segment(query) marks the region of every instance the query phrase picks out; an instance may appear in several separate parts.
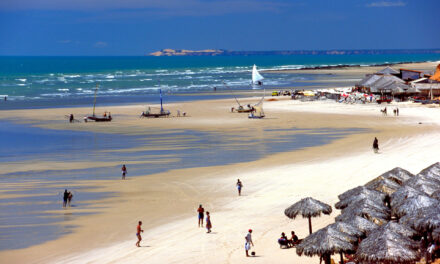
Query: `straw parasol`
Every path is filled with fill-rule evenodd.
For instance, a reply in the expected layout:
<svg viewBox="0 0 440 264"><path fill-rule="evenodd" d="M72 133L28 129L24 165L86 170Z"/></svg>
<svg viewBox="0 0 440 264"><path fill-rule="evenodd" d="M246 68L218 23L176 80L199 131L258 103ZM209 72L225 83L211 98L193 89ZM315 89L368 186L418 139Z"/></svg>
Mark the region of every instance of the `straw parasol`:
<svg viewBox="0 0 440 264"><path fill-rule="evenodd" d="M408 198L421 195L428 195L422 191L416 189L412 187L404 185L391 195L391 202L390 204L393 209L395 207L402 203Z"/></svg>
<svg viewBox="0 0 440 264"><path fill-rule="evenodd" d="M393 181L400 185L401 185L406 181L410 179L410 178L414 176L415 175L399 167L397 167L387 172L386 172L379 176Z"/></svg>
<svg viewBox="0 0 440 264"><path fill-rule="evenodd" d="M406 184L404 185L412 187L416 189L424 192L430 195L436 191L440 188L440 181L434 178L424 175L419 174L404 183Z"/></svg>
<svg viewBox="0 0 440 264"><path fill-rule="evenodd" d="M337 253L341 254L345 252L351 252L355 250L353 243L357 242L357 238L355 237L339 231L333 226L327 226L306 237L300 244L296 246L296 253L301 256L303 254L309 256L318 255L324 257L325 263L330 264L330 255Z"/></svg>
<svg viewBox="0 0 440 264"><path fill-rule="evenodd" d="M410 214L421 208L436 207L439 203L439 201L435 199L425 195L418 195L420 196L415 196L408 198L404 201L398 205L392 208L393 214L399 217L401 217L407 214Z"/></svg>
<svg viewBox="0 0 440 264"><path fill-rule="evenodd" d="M311 235L312 231L311 217L319 216L323 213L328 215L331 214L332 210L331 206L322 202L317 200L310 197L307 197L292 205L286 209L284 213L287 217L295 219L297 215L301 215L305 218L309 218L309 232Z"/></svg>
<svg viewBox="0 0 440 264"><path fill-rule="evenodd" d="M340 201L334 205L338 209L343 209L352 203L363 199L374 201L379 204L383 204L386 199L386 195L378 191L370 189L366 187L362 186L357 187L349 190L339 195L338 197Z"/></svg>
<svg viewBox="0 0 440 264"><path fill-rule="evenodd" d="M438 207L430 207L430 210L425 215L421 216L419 214L419 218L414 221L414 228L419 231L422 232L431 232L435 229L440 227L440 208Z"/></svg>
<svg viewBox="0 0 440 264"><path fill-rule="evenodd" d="M377 229L380 232L382 232L388 229L397 233L405 237L411 238L417 235L417 231L413 229L406 225L400 224L399 223L390 221L390 222L381 226Z"/></svg>
<svg viewBox="0 0 440 264"><path fill-rule="evenodd" d="M367 263L412 263L420 259L418 252L414 247L415 242L389 229L382 229L373 232L365 239L360 243L355 256L360 260Z"/></svg>
<svg viewBox="0 0 440 264"><path fill-rule="evenodd" d="M336 223L339 222L346 223L351 225L355 227L359 230L363 232L364 234L369 233L377 228L379 226L372 222L362 217L345 214L344 216L339 219Z"/></svg>
<svg viewBox="0 0 440 264"><path fill-rule="evenodd" d="M364 186L370 189L371 189L390 195L396 191L402 186L390 179L384 178L380 176L365 184Z"/></svg>
<svg viewBox="0 0 440 264"><path fill-rule="evenodd" d="M363 199L353 203L349 206L342 210L342 214L350 215L353 216L357 215L365 218L375 223L380 225L386 222L390 219L390 209L383 205L379 204L375 204L375 202L367 199ZM342 218L337 218L340 219Z"/></svg>
<svg viewBox="0 0 440 264"><path fill-rule="evenodd" d="M440 181L440 162L437 162L426 168L422 170L419 174L420 175L428 176L429 177L434 178Z"/></svg>
<svg viewBox="0 0 440 264"><path fill-rule="evenodd" d="M364 232L359 229L353 225L349 223L345 222L338 221L328 226L335 229L339 231L350 235L351 236L360 237L364 235Z"/></svg>

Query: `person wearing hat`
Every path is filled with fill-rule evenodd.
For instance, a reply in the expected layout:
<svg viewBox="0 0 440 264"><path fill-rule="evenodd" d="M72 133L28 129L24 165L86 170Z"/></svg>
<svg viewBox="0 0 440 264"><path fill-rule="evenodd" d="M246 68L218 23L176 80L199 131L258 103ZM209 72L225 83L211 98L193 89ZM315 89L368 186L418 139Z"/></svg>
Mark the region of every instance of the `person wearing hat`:
<svg viewBox="0 0 440 264"><path fill-rule="evenodd" d="M246 243L245 241L245 245L246 257L249 257L248 251L250 250L252 244L252 246L254 246L251 235L252 231L252 229L250 229L249 228L248 233L245 237Z"/></svg>

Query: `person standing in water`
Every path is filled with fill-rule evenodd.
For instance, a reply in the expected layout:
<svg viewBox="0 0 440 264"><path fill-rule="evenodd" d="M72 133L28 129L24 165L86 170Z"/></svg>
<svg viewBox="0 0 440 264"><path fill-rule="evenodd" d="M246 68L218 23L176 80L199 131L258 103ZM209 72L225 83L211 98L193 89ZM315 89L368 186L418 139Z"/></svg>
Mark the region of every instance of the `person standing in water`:
<svg viewBox="0 0 440 264"><path fill-rule="evenodd" d="M136 246L139 247L140 247L140 243L142 239L141 234L144 231L141 229L142 221L139 221L138 223L136 235L138 239L137 243L136 241Z"/></svg>
<svg viewBox="0 0 440 264"><path fill-rule="evenodd" d="M127 173L127 170L125 164L123 165L121 171L122 169L122 178L124 181Z"/></svg>
<svg viewBox="0 0 440 264"><path fill-rule="evenodd" d="M207 210L206 215L207 215L206 218L206 223L207 233L211 233L212 224L211 222L210 215L210 214Z"/></svg>
<svg viewBox="0 0 440 264"><path fill-rule="evenodd" d="M63 195L63 207L66 207L68 201L69 193L66 188L65 191Z"/></svg>
<svg viewBox="0 0 440 264"><path fill-rule="evenodd" d="M237 183L236 184L238 191L238 195L241 196L241 190L243 186L242 181L241 183L240 179L237 179Z"/></svg>
<svg viewBox="0 0 440 264"><path fill-rule="evenodd" d="M378 153L379 149L378 139L375 137L373 144L373 147L374 153Z"/></svg>
<svg viewBox="0 0 440 264"><path fill-rule="evenodd" d="M71 205L71 203L73 196L72 192L68 192L67 204L69 208Z"/></svg>
<svg viewBox="0 0 440 264"><path fill-rule="evenodd" d="M200 203L198 210L197 208L198 216L198 225L199 227L203 227L204 210L204 209Z"/></svg>

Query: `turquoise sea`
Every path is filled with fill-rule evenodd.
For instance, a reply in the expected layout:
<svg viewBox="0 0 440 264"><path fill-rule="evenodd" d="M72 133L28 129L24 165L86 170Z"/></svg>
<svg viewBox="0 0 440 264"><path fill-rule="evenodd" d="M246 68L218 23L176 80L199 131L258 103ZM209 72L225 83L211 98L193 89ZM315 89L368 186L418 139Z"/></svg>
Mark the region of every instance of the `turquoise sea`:
<svg viewBox="0 0 440 264"><path fill-rule="evenodd" d="M203 92L211 92L216 86L218 93L226 89L223 85L224 81L231 89L238 90L252 89L250 84L252 64L256 64L259 70L298 69L306 67L337 65L366 65L401 62L440 61L440 54L415 53L415 54L402 53L398 54L326 55L290 55L286 56L276 55L231 56L203 57L45 57L0 57L0 95L8 95L8 104L0 103L0 109L43 107L62 107L80 105L90 105L96 84L100 84L99 95L99 103L104 104L112 104L148 102L156 102L159 87L168 95L167 101L207 99ZM297 87L297 81L313 81L313 75L299 74L267 74L263 84L266 88L289 87Z"/></svg>

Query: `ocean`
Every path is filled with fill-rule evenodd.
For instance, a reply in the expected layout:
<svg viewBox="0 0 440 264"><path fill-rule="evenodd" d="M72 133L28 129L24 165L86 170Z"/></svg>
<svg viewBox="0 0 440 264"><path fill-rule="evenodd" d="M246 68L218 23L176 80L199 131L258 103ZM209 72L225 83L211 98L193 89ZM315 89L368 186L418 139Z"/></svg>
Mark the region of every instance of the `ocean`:
<svg viewBox="0 0 440 264"><path fill-rule="evenodd" d="M365 65L404 62L440 61L440 54L411 54L403 53L399 54L325 55L291 55L285 56L275 55L231 56L196 57L29 57L0 57L0 95L8 96L8 104L0 102L0 109L82 106L91 105L96 85L99 84L99 104L139 103L144 102L158 102L158 90L162 89L167 101L207 99L216 95L208 94L216 88L219 97L222 90L250 90L254 88L250 85L252 64L256 64L260 70L298 69L308 67L344 65ZM298 81L313 81L314 75L301 73L293 74L262 74L267 76L264 81L264 87L269 88L296 87Z"/></svg>

